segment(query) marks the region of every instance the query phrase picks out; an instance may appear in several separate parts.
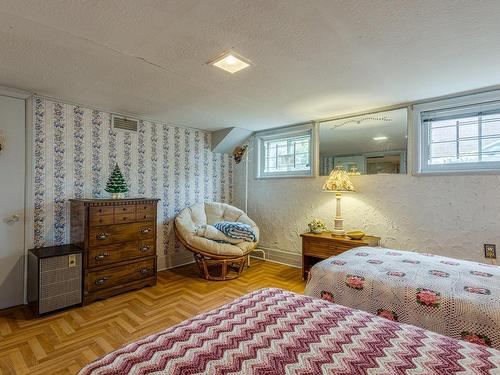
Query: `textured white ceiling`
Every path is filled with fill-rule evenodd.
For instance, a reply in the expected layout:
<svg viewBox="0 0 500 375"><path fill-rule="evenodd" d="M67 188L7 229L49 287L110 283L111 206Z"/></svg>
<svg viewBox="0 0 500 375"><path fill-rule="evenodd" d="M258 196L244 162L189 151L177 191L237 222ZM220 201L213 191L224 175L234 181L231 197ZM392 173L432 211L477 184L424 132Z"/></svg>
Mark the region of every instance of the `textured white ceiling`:
<svg viewBox="0 0 500 375"><path fill-rule="evenodd" d="M212 129L234 126L257 130L313 119L499 84L500 1L398 0L345 1L297 0L100 0L1 0L0 5L0 85L24 89L45 95L120 112L132 113L181 125ZM232 75L204 63L231 47L255 63L252 67Z"/></svg>

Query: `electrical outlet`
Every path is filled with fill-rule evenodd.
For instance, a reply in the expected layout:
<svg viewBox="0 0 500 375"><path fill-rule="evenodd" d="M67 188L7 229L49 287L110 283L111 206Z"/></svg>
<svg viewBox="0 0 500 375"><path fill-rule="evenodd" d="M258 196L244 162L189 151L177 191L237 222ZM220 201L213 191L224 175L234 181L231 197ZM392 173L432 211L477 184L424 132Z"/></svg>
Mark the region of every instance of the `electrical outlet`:
<svg viewBox="0 0 500 375"><path fill-rule="evenodd" d="M494 244L484 244L484 252L485 258L492 259L496 259L496 245Z"/></svg>
<svg viewBox="0 0 500 375"><path fill-rule="evenodd" d="M76 254L70 254L68 257L68 267L71 268L76 267Z"/></svg>

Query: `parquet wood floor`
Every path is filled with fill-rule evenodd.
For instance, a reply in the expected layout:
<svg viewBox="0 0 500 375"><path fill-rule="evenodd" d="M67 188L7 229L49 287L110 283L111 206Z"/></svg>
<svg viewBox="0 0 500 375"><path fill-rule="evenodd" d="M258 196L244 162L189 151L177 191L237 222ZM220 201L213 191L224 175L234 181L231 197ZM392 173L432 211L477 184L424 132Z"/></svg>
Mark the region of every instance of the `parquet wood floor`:
<svg viewBox="0 0 500 375"><path fill-rule="evenodd" d="M109 299L35 320L26 306L0 311L0 374L42 374L47 375L74 374L86 364L105 354L130 342L176 324L190 317L217 307L251 291L266 287L277 287L302 293L305 285L301 278L299 269L273 263L254 260L250 268L246 269L240 278L229 281L207 281L200 278L195 264L160 272L157 286L123 294Z"/></svg>

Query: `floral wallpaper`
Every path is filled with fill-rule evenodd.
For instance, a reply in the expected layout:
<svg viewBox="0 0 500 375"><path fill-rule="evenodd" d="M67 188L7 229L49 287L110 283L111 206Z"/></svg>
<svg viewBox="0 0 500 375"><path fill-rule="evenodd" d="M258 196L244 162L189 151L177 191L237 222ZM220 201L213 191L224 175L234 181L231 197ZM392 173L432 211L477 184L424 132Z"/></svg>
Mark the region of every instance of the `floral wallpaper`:
<svg viewBox="0 0 500 375"><path fill-rule="evenodd" d="M104 188L108 177L117 162L129 185L129 197L155 197L161 199L158 205L158 255L179 251L180 245L174 237L172 219L183 208L202 201L216 201L232 203L233 162L229 155L211 153L210 148L210 134L199 130L176 127L159 122L139 121L137 132L116 130L111 127L111 114L78 106L57 102L36 96L33 101L33 180L33 240L36 247L68 243L70 226L68 198L109 197Z"/></svg>

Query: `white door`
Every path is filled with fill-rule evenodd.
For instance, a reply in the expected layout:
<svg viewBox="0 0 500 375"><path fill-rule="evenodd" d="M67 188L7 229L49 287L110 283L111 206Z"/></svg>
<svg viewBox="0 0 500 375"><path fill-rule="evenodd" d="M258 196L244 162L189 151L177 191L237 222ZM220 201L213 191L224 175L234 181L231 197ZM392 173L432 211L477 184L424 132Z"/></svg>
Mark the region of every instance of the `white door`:
<svg viewBox="0 0 500 375"><path fill-rule="evenodd" d="M0 153L0 309L16 305L23 304L24 294L24 221L25 189L25 100L0 96L0 142L2 149Z"/></svg>

